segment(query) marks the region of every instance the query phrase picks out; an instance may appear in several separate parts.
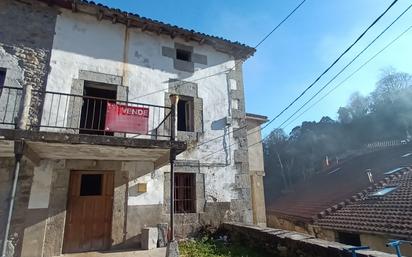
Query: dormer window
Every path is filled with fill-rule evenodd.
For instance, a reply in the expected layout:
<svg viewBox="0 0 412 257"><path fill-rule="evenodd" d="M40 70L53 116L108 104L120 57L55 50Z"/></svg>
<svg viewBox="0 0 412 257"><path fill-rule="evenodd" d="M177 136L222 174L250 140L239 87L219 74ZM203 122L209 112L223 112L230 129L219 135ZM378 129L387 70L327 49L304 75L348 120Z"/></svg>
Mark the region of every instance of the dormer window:
<svg viewBox="0 0 412 257"><path fill-rule="evenodd" d="M181 49L176 49L176 59L184 61L191 62L191 54L193 54L189 51L188 51Z"/></svg>

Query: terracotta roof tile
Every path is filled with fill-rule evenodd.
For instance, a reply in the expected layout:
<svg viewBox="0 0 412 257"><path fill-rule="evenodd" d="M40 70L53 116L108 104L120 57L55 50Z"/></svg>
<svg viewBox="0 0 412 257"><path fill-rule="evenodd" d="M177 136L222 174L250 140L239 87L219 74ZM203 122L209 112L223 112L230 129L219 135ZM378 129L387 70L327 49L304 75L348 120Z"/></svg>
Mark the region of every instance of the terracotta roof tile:
<svg viewBox="0 0 412 257"><path fill-rule="evenodd" d="M396 186L396 189L382 196L374 196L373 193L385 187L381 186L369 193L365 199L348 205L341 209L322 217L314 222L315 224L324 227L332 228L340 230L361 231L369 231L373 233L382 233L407 237L412 239L412 171L406 169L393 178L388 184L392 186Z"/></svg>
<svg viewBox="0 0 412 257"><path fill-rule="evenodd" d="M347 206L362 202L368 197L370 192L385 185L393 185L396 175L389 176L384 173L395 168L412 166L412 156L405 158L402 157L406 152L412 152L412 145L409 144L396 147L388 148L384 150L363 155L347 160L339 165L341 169L337 172L327 174L332 170L336 169L336 166L316 175L309 180L300 183L294 187L294 192L285 195L273 200L269 200L267 204L267 213L274 213L286 217L309 220L318 218L318 214L325 215L328 208L331 208L329 213L335 213L331 207L335 205L342 205L338 212L346 213ZM375 204L382 204L396 210L399 205L411 205L407 200L396 199L396 201ZM365 172L366 169L371 169L375 183L371 185ZM402 191L402 194L409 195L408 191ZM371 213L377 210L370 210Z"/></svg>

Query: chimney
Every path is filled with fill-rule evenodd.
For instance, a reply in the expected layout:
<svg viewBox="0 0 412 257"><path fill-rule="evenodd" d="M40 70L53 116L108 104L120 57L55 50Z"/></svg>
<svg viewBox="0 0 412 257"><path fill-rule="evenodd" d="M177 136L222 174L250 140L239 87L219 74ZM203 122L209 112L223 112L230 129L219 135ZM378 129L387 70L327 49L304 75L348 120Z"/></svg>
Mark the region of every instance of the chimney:
<svg viewBox="0 0 412 257"><path fill-rule="evenodd" d="M373 176L371 169L366 169L366 173L368 177L370 183L374 183Z"/></svg>

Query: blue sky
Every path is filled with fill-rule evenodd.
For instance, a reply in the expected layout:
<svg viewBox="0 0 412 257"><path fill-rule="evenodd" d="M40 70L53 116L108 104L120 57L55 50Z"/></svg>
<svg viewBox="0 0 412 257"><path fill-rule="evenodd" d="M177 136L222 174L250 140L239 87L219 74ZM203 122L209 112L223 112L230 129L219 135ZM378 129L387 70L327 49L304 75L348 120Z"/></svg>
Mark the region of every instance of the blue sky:
<svg viewBox="0 0 412 257"><path fill-rule="evenodd" d="M305 4L278 30L258 48L255 56L247 60L244 67L246 111L273 117L286 106L346 49L367 26L387 8L393 0L307 0ZM182 0L144 1L116 0L98 0L103 4L183 27L241 42L253 46L295 7L301 0L262 0L258 1L212 0L204 1ZM397 70L412 73L412 29L399 40L321 102L284 130L289 131L304 120L317 121L323 116L337 117L336 110L345 105L351 93L358 91L366 95L373 89L383 69L392 67ZM299 102L264 131L265 135L273 128L277 127L307 99L343 67L410 4L410 0L399 0L386 16L378 23L346 57ZM344 73L329 87L333 87L359 66L412 24L412 10L410 10Z"/></svg>

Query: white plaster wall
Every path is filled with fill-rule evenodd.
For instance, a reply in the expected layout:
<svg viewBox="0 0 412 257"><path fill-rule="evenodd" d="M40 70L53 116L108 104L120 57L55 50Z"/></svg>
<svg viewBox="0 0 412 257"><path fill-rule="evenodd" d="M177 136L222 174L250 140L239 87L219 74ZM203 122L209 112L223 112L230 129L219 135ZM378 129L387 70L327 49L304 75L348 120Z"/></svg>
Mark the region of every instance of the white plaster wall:
<svg viewBox="0 0 412 257"><path fill-rule="evenodd" d="M52 161L45 160L41 161L40 165L34 168L33 182L32 183L29 201L28 208L31 209L48 208L49 203L52 175L53 164Z"/></svg>
<svg viewBox="0 0 412 257"><path fill-rule="evenodd" d="M51 57L51 69L48 79L47 90L69 93L72 85L72 80L78 78L79 70L84 70L109 74L123 76L123 85L129 88L129 101L134 101L151 104L164 105L164 95L167 91L169 79L174 78L197 83L199 97L203 99L203 119L205 132L199 143L206 141L224 134L224 129L212 130L212 123L225 118L229 115L229 102L228 89L237 87L236 82L231 81L229 86L225 74L208 77L207 76L231 69L235 64L233 58L226 54L215 51L212 47L191 42L187 42L177 39L173 40L168 36L161 36L152 33L142 32L134 27L127 30L124 25L112 23L108 21L98 21L95 17L72 12L67 10L62 10L61 14L57 17L56 30ZM224 164L229 160L229 165L225 167L202 168L206 182L205 190L207 195L213 196L219 201L226 202L236 197L232 187L235 180L235 167L233 161L233 152L236 147L230 147L227 157L223 151L206 158L205 156L220 150L224 147L233 143L233 138L231 134L223 138L190 150L178 156L178 159L193 160L198 160L202 162ZM174 70L173 65L173 59L161 55L162 46L173 47L175 42L193 46L195 53L207 55L208 65L195 64L195 73L190 73ZM130 183L148 182L148 192L144 194L130 197L129 204L133 205L163 203L163 177L154 177L148 173L135 179ZM64 125L64 108L60 108L58 118L54 112L50 118L60 121L59 125ZM45 110L50 110L50 98L45 104ZM165 90L154 94L142 97L140 96L159 90ZM43 120L47 118L49 113L44 113ZM211 197L206 197L207 201L213 201ZM56 108L51 108L56 112Z"/></svg>
<svg viewBox="0 0 412 257"><path fill-rule="evenodd" d="M131 162L128 166L129 175L128 192L128 206L145 205L150 205L163 204L163 196L164 192L163 183L163 173L157 170L154 170L154 165L150 162ZM141 193L137 192L137 183L147 183L147 192Z"/></svg>

